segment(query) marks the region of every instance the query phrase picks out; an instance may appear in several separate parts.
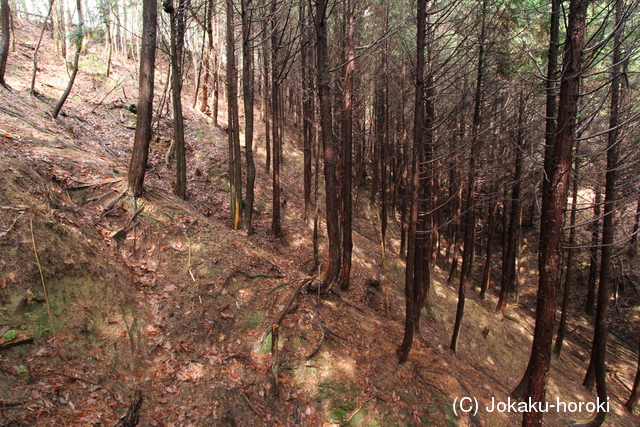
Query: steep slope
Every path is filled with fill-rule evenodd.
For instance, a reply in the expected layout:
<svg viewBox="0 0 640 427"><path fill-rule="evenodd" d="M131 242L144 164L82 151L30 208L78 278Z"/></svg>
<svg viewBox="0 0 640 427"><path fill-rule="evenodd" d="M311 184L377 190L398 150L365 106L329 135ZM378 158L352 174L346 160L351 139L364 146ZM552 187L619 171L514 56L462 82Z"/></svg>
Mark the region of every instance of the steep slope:
<svg viewBox="0 0 640 427"><path fill-rule="evenodd" d="M356 207L354 285L348 295L322 297L296 292L308 277L312 257L311 228L302 218L300 153L293 142L287 142L283 178L286 206L283 240L269 235L270 179L264 172L264 143L259 134L256 234L230 231L226 175L226 134L211 125L206 115L187 109L188 201L181 201L171 194L170 120L158 117L157 139L153 142L144 195L134 205L123 193L135 118L125 107L135 102L135 64L122 60L115 62L111 78L104 78L97 45L82 59L80 75L64 116L55 122L47 113L64 84L64 69L48 48L43 51L38 98L28 96L29 61L36 28L21 20L16 31L18 52L11 56L7 80L14 91L0 90L0 299L0 328L31 333L35 342L0 352L0 421L7 425L112 425L124 414L135 390L143 390L140 425L164 426L215 425L517 425L521 416L481 410L475 415L454 411L454 399L470 396L489 406L493 397L504 402L525 367L533 328L530 313L512 307L510 320L494 316L495 297L470 299L458 356L447 350L456 299L455 289L447 287L440 266L435 267L431 306L407 364L398 367L394 353L403 331L403 264L398 255L397 225L392 224L386 274L391 308L387 315L383 308L384 290L372 284L381 275L375 209L363 202ZM549 399L590 402L595 396L580 389L580 377L588 352L588 324L577 324L584 340L571 339L564 358L554 363ZM616 343L611 425L633 425L638 421L619 409L634 368L634 355ZM273 383L271 326L279 320L278 394ZM561 418L586 418L585 414L550 413L545 419L551 425L561 425ZM523 294L535 290L535 273L524 274ZM524 268L535 270L535 259L523 259ZM163 87L166 70L162 64L157 87Z"/></svg>

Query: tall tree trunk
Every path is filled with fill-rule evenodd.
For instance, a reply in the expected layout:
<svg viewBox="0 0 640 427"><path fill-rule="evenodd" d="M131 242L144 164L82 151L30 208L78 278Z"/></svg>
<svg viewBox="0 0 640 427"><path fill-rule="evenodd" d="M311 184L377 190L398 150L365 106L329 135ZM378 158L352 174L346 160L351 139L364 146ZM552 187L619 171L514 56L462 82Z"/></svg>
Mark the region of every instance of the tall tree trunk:
<svg viewBox="0 0 640 427"><path fill-rule="evenodd" d="M66 57L64 38L65 31L63 15L63 10L64 8L63 1L59 1L54 8L52 22L53 26L53 30L54 50L56 56ZM119 26L115 27L119 29Z"/></svg>
<svg viewBox="0 0 640 427"><path fill-rule="evenodd" d="M301 53L301 71L303 90L303 127L303 175L304 197L304 218L307 219L309 214L309 208L311 201L312 175L312 159L313 155L312 151L313 131L313 78L311 70L311 50L309 45L311 44L311 38L303 25ZM301 22L306 23L307 19L306 2L301 0L300 5Z"/></svg>
<svg viewBox="0 0 640 427"><path fill-rule="evenodd" d="M176 157L176 177L175 194L182 199L186 199L186 164L184 130L184 121L182 111L182 79L183 57L185 25L185 18L184 18L188 0L179 0L177 10L173 4L173 0L164 0L163 6L165 11L170 14L171 43L172 92L173 117L174 139L174 145Z"/></svg>
<svg viewBox="0 0 640 427"><path fill-rule="evenodd" d="M264 61L264 88L265 86L264 97L265 121L265 147L266 153L265 170L268 175L270 173L271 157L271 146L270 113L272 108L271 105L271 91L274 89L270 81L269 53L268 44L265 40L263 49L264 53L263 57ZM265 33L269 31L265 29Z"/></svg>
<svg viewBox="0 0 640 427"><path fill-rule="evenodd" d="M600 189L598 185L595 190L595 198L593 206L594 213L594 217L591 224L592 232L591 246L589 250L590 254L590 263L588 283L587 299L585 309L586 313L590 316L595 315L595 309L597 290L599 277L598 276L599 267L598 259L600 240L599 232L601 223L600 219L601 211L601 204L602 202Z"/></svg>
<svg viewBox="0 0 640 427"><path fill-rule="evenodd" d="M213 106L212 119L214 126L218 125L219 102L220 94L219 69L220 65L219 62L218 47L216 46L214 47L213 68L214 73L213 78L213 101L212 99Z"/></svg>
<svg viewBox="0 0 640 427"><path fill-rule="evenodd" d="M547 192L543 194L543 208L541 218L541 229L539 255L539 282L537 299L536 318L532 350L528 368L523 381L528 383L528 394L532 402L544 402L547 381L551 358L551 349L553 341L553 328L560 257L560 242L562 234L562 219L567 200L569 173L571 166L571 156L574 140L574 134L581 73L582 52L585 30L586 11L589 0L571 0L563 66L563 74L560 91L558 124L551 166L550 184ZM524 414L523 426L541 426L543 412L532 411Z"/></svg>
<svg viewBox="0 0 640 427"><path fill-rule="evenodd" d="M347 31L346 46L347 64L345 74L344 127L344 141L342 149L343 153L343 165L342 200L343 204L342 223L342 258L340 275L339 280L341 290L346 291L349 289L350 279L352 250L353 246L352 237L352 154L353 122L353 83L355 52L355 40L354 7L353 0L347 0Z"/></svg>
<svg viewBox="0 0 640 427"><path fill-rule="evenodd" d="M254 189L256 172L253 151L254 115L254 67L253 48L251 44L252 30L252 19L251 0L242 0L242 18L243 40L243 89L245 116L245 145L247 168L246 181L246 197L245 224L247 234L252 234L252 217L254 201Z"/></svg>
<svg viewBox="0 0 640 427"><path fill-rule="evenodd" d="M424 53L426 28L426 0L417 0L417 16L415 86L415 97L413 143L411 151L411 184L409 189L411 197L407 237L407 251L405 277L405 328L403 340L396 352L400 363L404 363L408 358L412 344L417 321L416 316L419 312L416 307L421 289L416 289L418 283L415 278L423 278L416 275L416 264L424 261L416 256L417 242L417 228L419 213L419 198L420 172L419 151L422 147L424 138L424 105L423 101L425 57Z"/></svg>
<svg viewBox="0 0 640 427"><path fill-rule="evenodd" d="M286 30L279 28L277 15L278 11L277 2L273 1L271 5L271 75L272 89L271 93L272 131L272 151L273 155L272 176L272 232L275 238L282 236L281 217L281 199L280 172L282 148L282 134L284 131L284 124L282 91L280 72L282 66L279 62L279 54L281 32Z"/></svg>
<svg viewBox="0 0 640 427"><path fill-rule="evenodd" d="M475 214L476 194L475 188L476 182L476 158L479 151L479 143L478 139L481 123L482 95L484 70L484 61L486 26L485 19L487 4L486 0L482 0L481 25L479 43L475 97L475 103L473 119L471 150L467 182L464 244L456 316L450 347L456 353L463 319L466 295L466 284L469 277L474 256L475 237L475 226L476 218Z"/></svg>
<svg viewBox="0 0 640 427"><path fill-rule="evenodd" d="M2 41L0 45L0 85L6 88L8 87L5 80L6 65L7 63L10 45L10 8L8 0L2 0L0 3L1 8L0 15L0 24L2 28Z"/></svg>
<svg viewBox="0 0 640 427"><path fill-rule="evenodd" d="M81 0L77 0L78 26L74 37L75 39L76 50L72 67L72 71L66 88L58 102L55 106L52 112L52 116L56 119L65 102L72 89L78 71L79 59L82 50L82 46L84 35L84 21L82 9L82 4Z"/></svg>
<svg viewBox="0 0 640 427"><path fill-rule="evenodd" d="M317 55L318 79L318 95L320 114L320 121L323 144L325 187L325 205L327 229L329 244L329 255L327 272L323 279L325 289L330 289L337 278L340 270L341 258L341 246L338 211L338 190L336 170L337 157L333 132L328 50L327 29L327 0L318 0L316 6Z"/></svg>
<svg viewBox="0 0 640 427"><path fill-rule="evenodd" d="M233 0L226 0L226 15L227 27L226 31L227 65L227 91L228 113L229 169L232 229L237 230L240 228L242 220L242 186L241 175L242 171L239 132L239 124L237 94L237 74L235 54L234 35L234 11Z"/></svg>
<svg viewBox="0 0 640 427"><path fill-rule="evenodd" d="M570 292L573 279L575 250L576 238L576 216L578 207L577 203L578 193L578 179L577 172L579 165L579 161L577 158L574 162L573 187L572 192L572 202L569 225L570 227L569 247L567 250L567 257L561 314L554 350L554 354L559 357L561 354L562 347L566 330Z"/></svg>
<svg viewBox="0 0 640 427"><path fill-rule="evenodd" d="M106 42L108 45L107 50L108 48L107 59L107 64L106 68L105 75L108 79L110 77L112 60L114 43L113 38L111 27L111 11L107 10L103 16L103 21L105 26L106 32Z"/></svg>
<svg viewBox="0 0 640 427"><path fill-rule="evenodd" d="M606 365L605 361L607 346L608 322L612 292L610 278L612 248L614 244L614 221L616 190L619 162L619 140L621 133L619 125L620 103L620 83L622 77L620 71L622 39L621 35L623 12L622 1L616 1L616 28L614 34L614 43L612 61L611 99L607 151L607 165L603 219L601 259L600 268L600 282L597 297L597 303L591 361L595 376L597 395L601 402L607 402ZM590 426L599 426L604 422L608 411L600 410ZM591 384L584 384L589 388Z"/></svg>
<svg viewBox="0 0 640 427"><path fill-rule="evenodd" d="M206 112L208 108L209 84L211 73L211 55L214 49L213 42L212 19L214 4L213 0L207 0L205 7L205 14L204 27L206 34L207 49L203 51L203 62L204 74L202 83L200 112Z"/></svg>
<svg viewBox="0 0 640 427"><path fill-rule="evenodd" d="M557 102L557 95L556 91L557 85L557 67L559 47L559 21L561 9L561 0L551 0L550 27L550 34L548 52L546 100L545 143L544 173L543 182L543 193L542 202L543 208L550 200L547 196L551 190L551 180L553 153L556 138ZM532 363L531 359L520 382L512 392L512 396L519 399L523 399L526 395L529 386L529 382L532 372ZM503 264L506 263L506 250L505 239L507 235L506 232L503 236ZM504 207L504 223L506 223L506 204Z"/></svg>
<svg viewBox="0 0 640 427"><path fill-rule="evenodd" d="M510 218L507 241L506 251L502 266L501 287L498 303L496 309L496 313L501 312L504 316L504 311L506 307L508 292L512 290L512 284L515 280L516 272L517 247L519 234L520 223L522 175L523 151L525 149L524 126L524 100L521 94L519 113L518 126L518 132L515 163L515 169L513 177L513 184L511 197Z"/></svg>
<svg viewBox="0 0 640 427"><path fill-rule="evenodd" d="M152 0L143 0L143 31L140 57L139 86L139 92L137 108L137 118L133 150L128 177L129 192L133 197L137 197L142 193L144 177L147 164L149 144L151 139L151 127L153 115L153 96L155 64L157 14L157 3Z"/></svg>
<svg viewBox="0 0 640 427"><path fill-rule="evenodd" d="M483 271L483 275L479 297L484 300L486 292L490 288L491 278L491 270L492 250L493 246L492 244L494 229L495 218L498 208L498 203L492 203L492 206L489 206L488 223L486 250L485 263Z"/></svg>

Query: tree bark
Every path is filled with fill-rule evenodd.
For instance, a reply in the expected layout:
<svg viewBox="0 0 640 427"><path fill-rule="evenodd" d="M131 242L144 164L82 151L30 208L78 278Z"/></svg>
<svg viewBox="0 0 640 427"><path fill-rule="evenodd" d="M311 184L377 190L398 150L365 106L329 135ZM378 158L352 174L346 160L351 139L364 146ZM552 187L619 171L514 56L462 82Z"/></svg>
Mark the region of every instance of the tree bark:
<svg viewBox="0 0 640 427"><path fill-rule="evenodd" d="M567 199L569 174L571 166L571 156L574 140L574 132L579 94L579 86L581 74L582 52L585 29L586 11L589 0L571 0L563 66L563 74L560 91L558 124L551 164L550 186L543 194L543 208L541 218L541 229L539 255L539 282L537 299L536 320L533 343L529 365L530 375L525 374L523 381L528 381L528 394L532 402L544 402L551 357L557 286L560 256L560 242L562 235L562 218ZM532 411L524 414L522 426L542 426L542 412Z"/></svg>
<svg viewBox="0 0 640 427"><path fill-rule="evenodd" d="M595 375L597 395L601 402L607 402L606 365L606 357L609 314L612 292L610 278L612 248L614 244L614 222L617 180L619 163L619 138L621 134L619 125L620 103L620 89L621 75L620 71L622 39L621 32L623 11L622 6L622 1L617 1L616 6L616 26L612 59L611 99L607 151L607 165L602 232L602 242L600 272L600 282L597 295L597 303L591 361ZM606 418L607 411L600 410L590 426L600 426ZM588 388L590 384L585 384Z"/></svg>
<svg viewBox="0 0 640 427"><path fill-rule="evenodd" d="M498 303L495 312L504 314L508 295L516 276L516 269L517 247L520 225L521 196L523 152L525 143L524 132L524 100L521 96L518 124L518 133L515 163L515 169L513 177L513 184L511 197L510 218L507 239L507 244L505 256L503 260L501 280L501 288Z"/></svg>
<svg viewBox="0 0 640 427"><path fill-rule="evenodd" d="M311 39L308 35L303 25L301 55L301 73L303 89L302 97L303 121L302 131L303 133L303 175L304 197L304 215L305 221L308 217L311 200L312 176L312 159L313 155L312 151L313 131L313 78L310 67L311 57L311 51L310 47ZM301 0L300 6L301 22L307 23L307 14L304 0Z"/></svg>
<svg viewBox="0 0 640 427"><path fill-rule="evenodd" d="M241 175L242 171L240 146L239 129L238 105L237 98L237 74L235 54L234 35L234 11L233 0L226 0L226 16L227 26L226 30L227 76L228 127L229 163L229 173L231 205L231 217L233 230L239 230L242 220L242 186Z"/></svg>
<svg viewBox="0 0 640 427"><path fill-rule="evenodd" d="M485 263L483 271L483 275L479 297L483 300L487 291L490 287L491 279L491 265L493 245L492 244L494 229L495 217L497 213L498 205L497 203L492 203L492 206L489 206L487 238L486 246Z"/></svg>
<svg viewBox="0 0 640 427"><path fill-rule="evenodd" d="M345 291L349 289L353 245L352 238L352 162L353 128L353 84L355 64L355 40L354 7L353 0L347 0L347 27L346 48L347 62L345 74L344 126L343 158L342 199L343 206L342 219L342 259L339 280L341 290Z"/></svg>
<svg viewBox="0 0 640 427"><path fill-rule="evenodd" d="M175 194L182 199L186 199L186 164L184 130L184 122L182 110L182 76L185 23L185 12L188 0L179 0L177 10L173 5L173 0L165 0L163 4L165 12L170 14L171 45L172 91L174 143L176 158L176 175Z"/></svg>
<svg viewBox="0 0 640 427"><path fill-rule="evenodd" d="M546 102L545 156L544 163L543 192L543 198L542 202L543 208L549 200L547 196L550 191L550 187L552 167L552 158L556 135L557 96L556 91L557 83L556 79L559 43L559 24L561 0L551 0L550 27L550 37L548 51ZM532 371L531 359L520 382L512 392L511 395L516 398L522 400L526 395L529 385L529 381ZM506 263L507 246L505 243L508 236L507 233L503 233L503 264ZM506 208L506 203L504 206L504 220L503 225L505 225L507 217Z"/></svg>
<svg viewBox="0 0 640 427"><path fill-rule="evenodd" d="M211 55L214 49L213 42L212 17L214 5L213 0L207 0L205 7L205 19L204 24L207 42L207 47L203 54L203 62L204 74L202 83L200 112L206 112L208 108L209 86L209 82L211 74Z"/></svg>
<svg viewBox="0 0 640 427"><path fill-rule="evenodd" d="M468 179L467 177L465 227L463 256L461 268L457 310L450 348L456 353L464 312L466 293L466 287L474 257L476 214L475 216L476 193L475 189L476 181L476 158L478 154L479 146L478 136L482 120L481 116L483 89L484 64L486 27L485 19L487 4L486 0L482 0L481 23L479 38L479 43L475 97L475 101L472 130L471 154L469 162Z"/></svg>
<svg viewBox="0 0 640 427"><path fill-rule="evenodd" d="M157 14L157 5L155 1L149 0L143 0L143 28L140 60L139 83L139 91L137 109L137 118L132 157L129 169L128 180L129 193L134 197L138 197L142 192L144 179L148 156L148 150L151 137L151 128L153 112L153 96L155 64Z"/></svg>
<svg viewBox="0 0 640 427"><path fill-rule="evenodd" d="M247 234L252 234L252 217L254 201L254 191L256 171L253 153L254 113L254 67L253 48L251 44L252 28L252 19L251 0L242 0L242 19L243 41L243 89L245 116L245 153L247 166L246 183L246 195L245 226Z"/></svg>
<svg viewBox="0 0 640 427"><path fill-rule="evenodd" d="M327 0L318 0L316 6L317 55L318 79L318 95L320 114L320 123L323 145L325 188L325 204L327 229L329 244L329 252L328 267L323 281L325 290L332 287L339 274L341 261L341 246L338 210L338 189L336 171L337 156L333 132L328 50L327 29Z"/></svg>
<svg viewBox="0 0 640 427"><path fill-rule="evenodd" d="M283 105L280 71L283 65L279 61L280 40L281 34L285 30L279 27L277 15L278 11L277 2L273 1L271 5L271 81L272 85L271 96L272 130L272 152L273 156L272 173L272 232L275 237L282 237L281 214L281 199L280 172L282 149L282 134L284 131L284 124L282 110Z"/></svg>
<svg viewBox="0 0 640 427"><path fill-rule="evenodd" d="M599 267L598 264L598 259L600 239L599 233L600 227L601 203L602 203L599 185L595 190L595 200L593 205L594 217L591 224L592 232L591 246L589 251L590 253L590 263L588 283L587 299L585 309L586 313L592 317L595 313L595 306L597 291L599 277L598 276Z"/></svg>
<svg viewBox="0 0 640 427"><path fill-rule="evenodd" d="M554 354L559 357L561 354L562 347L566 331L571 286L573 281L575 249L576 241L576 216L578 207L577 203L578 193L578 181L577 170L580 162L576 159L574 165L572 197L573 197L569 223L570 227L569 247L567 250L567 259L565 273L565 279L563 293L563 298L561 312L561 316L558 328L554 350Z"/></svg>
<svg viewBox="0 0 640 427"><path fill-rule="evenodd" d="M412 344L417 321L416 316L419 312L416 307L421 289L416 289L419 283L415 277L423 278L416 275L416 264L423 261L416 256L417 242L417 229L419 213L419 201L420 169L419 154L424 138L424 105L423 101L424 87L424 75L425 57L424 53L426 28L426 0L417 0L416 66L415 71L415 97L413 143L411 151L411 175L409 215L407 238L407 251L405 277L405 328L403 340L396 352L400 364L407 361Z"/></svg>

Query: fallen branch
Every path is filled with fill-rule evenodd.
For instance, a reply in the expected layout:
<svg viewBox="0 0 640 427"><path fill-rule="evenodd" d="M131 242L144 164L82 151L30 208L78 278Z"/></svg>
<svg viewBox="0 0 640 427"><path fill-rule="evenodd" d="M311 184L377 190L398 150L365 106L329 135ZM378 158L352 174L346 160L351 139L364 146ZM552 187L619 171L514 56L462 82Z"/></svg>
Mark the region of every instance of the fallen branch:
<svg viewBox="0 0 640 427"><path fill-rule="evenodd" d="M115 197L104 207L103 212L107 212L113 209L117 202L118 203L120 199L124 197L127 191L126 187L123 191L122 191Z"/></svg>
<svg viewBox="0 0 640 427"><path fill-rule="evenodd" d="M375 399L376 399L375 395L374 397L371 397L366 400L354 411L350 417L345 420L345 422L350 422L356 414L362 410L367 403Z"/></svg>
<svg viewBox="0 0 640 427"><path fill-rule="evenodd" d="M0 410L5 409L13 408L25 405L26 403L27 402L13 401L15 402L0 400Z"/></svg>
<svg viewBox="0 0 640 427"><path fill-rule="evenodd" d="M34 330L28 330L24 331L17 332L15 338L10 339L10 340L4 337L0 337L0 351L6 350L13 347L25 344L29 344L33 342L34 336Z"/></svg>
<svg viewBox="0 0 640 427"><path fill-rule="evenodd" d="M359 306L356 304L343 297L339 294L334 291L333 294L342 302L354 308L362 313L366 313L366 309L363 307Z"/></svg>
<svg viewBox="0 0 640 427"><path fill-rule="evenodd" d="M273 288L266 293L266 295L268 295L272 293L278 289L282 287L287 285L287 282L283 282Z"/></svg>
<svg viewBox="0 0 640 427"><path fill-rule="evenodd" d="M245 399L245 400L250 408L259 418L264 419L265 417L261 412L257 410L257 409L251 402L247 394L244 390L242 390L242 394Z"/></svg>
<svg viewBox="0 0 640 427"><path fill-rule="evenodd" d="M312 278L309 278L302 281L302 282L294 292L293 292L288 301L285 305L283 309L277 318L272 324L280 325L286 314L289 310L298 293L299 293L304 286L311 282Z"/></svg>

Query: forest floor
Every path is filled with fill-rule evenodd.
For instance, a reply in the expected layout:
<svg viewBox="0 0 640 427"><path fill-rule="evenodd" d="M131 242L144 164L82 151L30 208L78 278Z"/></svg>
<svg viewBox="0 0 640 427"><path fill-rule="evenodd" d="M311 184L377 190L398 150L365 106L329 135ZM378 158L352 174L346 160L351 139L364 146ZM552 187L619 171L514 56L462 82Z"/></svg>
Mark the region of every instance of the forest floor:
<svg viewBox="0 0 640 427"><path fill-rule="evenodd" d="M210 117L190 107L192 98L185 96L189 199L182 201L172 194L174 160L164 163L171 136L171 121L160 117L149 160L144 193L134 209L129 197L123 197L136 117L123 107L136 102L137 63L115 57L110 78L105 77L104 51L94 44L83 57L75 86L58 121L48 114L67 82L63 61L54 56L50 37L40 51L36 98L28 93L38 28L18 19L6 79L12 90L0 90L0 332L15 331L32 342L0 352L0 426L113 425L126 411L135 390L143 391L140 426L313 426L328 425L381 426L512 426L520 423L521 414L485 410L493 401L505 402L524 371L531 347L537 279L535 229L525 233L520 270L520 300L507 306L508 317L494 314L496 290L492 288L484 302L470 291L457 355L449 349L458 289L447 286L443 263L435 265L429 306L407 363L398 366L395 351L403 336L404 304L404 263L399 257L398 223L391 221L385 274L381 270L377 212L367 201L366 191L360 195L354 222L354 265L350 292L321 298L296 291L309 276L313 259L311 222L303 219L301 154L294 134L285 135L283 178L283 239L274 239L270 232L271 181L264 169L264 129L258 128L255 233L230 230L225 133L211 123ZM630 414L622 407L630 392L636 367L639 333L637 289L621 294L608 354L608 383L611 407L606 426L636 426L640 421L640 414ZM596 395L580 386L590 355L591 320L582 315L584 280L579 278L562 358L553 358L547 396L548 402L594 402ZM273 382L270 327L285 312L279 331L278 387ZM564 425L566 419L587 419L592 413L552 411L544 417L546 426ZM167 62L158 60L156 100L160 104L167 74ZM459 412L453 403L464 397L478 399L478 414ZM388 314L383 307L386 291L391 304ZM480 267L475 268L472 283L477 283ZM499 276L497 255L493 277ZM186 82L187 95L193 84Z"/></svg>

